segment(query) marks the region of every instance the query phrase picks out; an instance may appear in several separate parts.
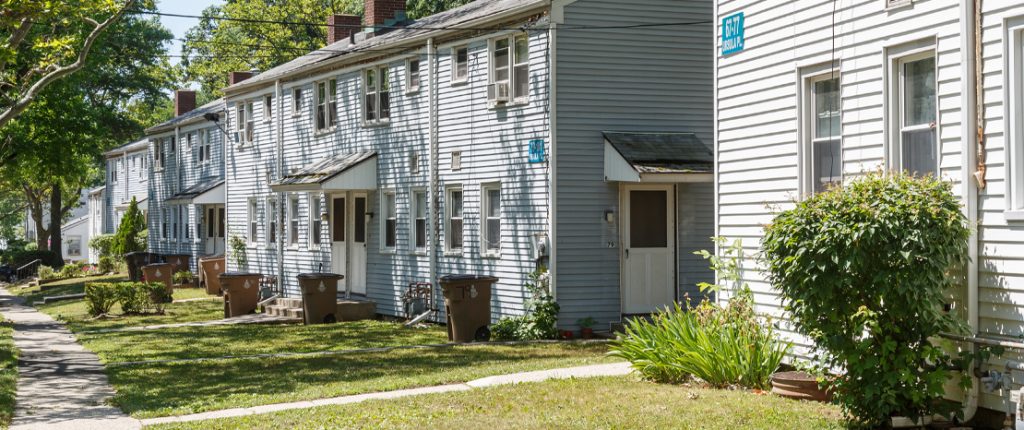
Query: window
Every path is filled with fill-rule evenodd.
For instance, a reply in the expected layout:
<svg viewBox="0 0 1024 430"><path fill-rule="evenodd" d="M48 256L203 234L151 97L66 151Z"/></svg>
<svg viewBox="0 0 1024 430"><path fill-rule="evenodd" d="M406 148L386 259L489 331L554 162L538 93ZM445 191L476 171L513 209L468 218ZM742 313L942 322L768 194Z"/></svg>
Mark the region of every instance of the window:
<svg viewBox="0 0 1024 430"><path fill-rule="evenodd" d="M388 68L384 66L369 69L364 72L364 119L366 123L373 123L384 122L388 120L390 116L389 87L389 79Z"/></svg>
<svg viewBox="0 0 1024 430"><path fill-rule="evenodd" d="M209 207L207 210L207 217L206 221L207 227L206 238L214 238L216 234L214 221L216 218L216 209L213 207Z"/></svg>
<svg viewBox="0 0 1024 430"><path fill-rule="evenodd" d="M504 102L523 99L528 96L529 86L529 40L525 34L518 34L493 40L491 46L491 58L490 67L491 85L488 91L488 98L493 102Z"/></svg>
<svg viewBox="0 0 1024 430"><path fill-rule="evenodd" d="M424 251L426 247L426 218L427 205L426 192L423 190L414 190L412 193L412 207L410 212L413 214L412 237L412 242L416 251Z"/></svg>
<svg viewBox="0 0 1024 430"><path fill-rule="evenodd" d="M322 210L321 196L316 193L310 193L308 197L309 199L309 204L310 246L320 246L322 239L322 222L321 218Z"/></svg>
<svg viewBox="0 0 1024 430"><path fill-rule="evenodd" d="M188 227L189 223L189 216L188 212L187 207L181 207L179 217L179 224L184 234L184 239L191 239L191 229Z"/></svg>
<svg viewBox="0 0 1024 430"><path fill-rule="evenodd" d="M169 238L168 231L168 217L169 219L168 209L164 208L161 212L161 233L162 231L161 237L165 240Z"/></svg>
<svg viewBox="0 0 1024 430"><path fill-rule="evenodd" d="M513 77L513 98L518 99L527 97L529 88L529 41L526 34L522 34L514 36Z"/></svg>
<svg viewBox="0 0 1024 430"><path fill-rule="evenodd" d="M457 187L452 187L447 190L446 219L447 217L446 251L454 253L461 253L463 245L463 192L461 188Z"/></svg>
<svg viewBox="0 0 1024 430"><path fill-rule="evenodd" d="M898 119L897 141L894 149L897 151L895 161L900 169L919 175L936 174L938 170L938 155L936 125L936 89L935 58L932 52L909 56L896 61L898 76L896 83L897 87L893 94L897 99L894 107L899 110L892 116Z"/></svg>
<svg viewBox="0 0 1024 430"><path fill-rule="evenodd" d="M299 198L297 194L289 195L288 210L288 240L290 245L297 248L299 241Z"/></svg>
<svg viewBox="0 0 1024 430"><path fill-rule="evenodd" d="M67 252L69 256L82 256L81 249L82 241L82 237L77 235L70 236L66 239L67 245Z"/></svg>
<svg viewBox="0 0 1024 430"><path fill-rule="evenodd" d="M249 199L248 204L248 216L249 232L248 243L253 244L257 243L258 229L258 207L256 199Z"/></svg>
<svg viewBox="0 0 1024 430"><path fill-rule="evenodd" d="M460 83L468 81L468 47L464 46L453 48L452 55L452 61L453 65L452 78L452 83Z"/></svg>
<svg viewBox="0 0 1024 430"><path fill-rule="evenodd" d="M251 143L254 139L254 105L251 101L245 104L245 133L244 138L246 143Z"/></svg>
<svg viewBox="0 0 1024 430"><path fill-rule="evenodd" d="M265 95L263 99L263 122L270 122L273 117L273 107L272 109L273 101L273 96L269 95Z"/></svg>
<svg viewBox="0 0 1024 430"><path fill-rule="evenodd" d="M268 245L277 243L277 239L278 227L277 223L278 213L277 203L275 199L271 198L267 200L266 207L267 229L267 241Z"/></svg>
<svg viewBox="0 0 1024 430"><path fill-rule="evenodd" d="M113 183L117 183L118 181L118 172L120 161L121 160L115 160L110 164L112 164L111 173L111 182Z"/></svg>
<svg viewBox="0 0 1024 430"><path fill-rule="evenodd" d="M177 143L175 138L168 138L169 144L169 153L171 154L175 153L176 149L176 143Z"/></svg>
<svg viewBox="0 0 1024 430"><path fill-rule="evenodd" d="M180 218L180 208L176 206L171 209L172 213L172 233L171 238L176 241L179 237L179 233L178 229Z"/></svg>
<svg viewBox="0 0 1024 430"><path fill-rule="evenodd" d="M191 133L191 132L186 134L186 139L187 149L190 150L192 149L194 141L194 133Z"/></svg>
<svg viewBox="0 0 1024 430"><path fill-rule="evenodd" d="M292 111L293 115L298 115L301 113L303 106L303 94L302 88L294 88L292 91Z"/></svg>
<svg viewBox="0 0 1024 430"><path fill-rule="evenodd" d="M487 184L482 187L482 219L481 226L482 230L481 235L484 255L493 255L499 253L501 249L501 207L500 184Z"/></svg>
<svg viewBox="0 0 1024 430"><path fill-rule="evenodd" d="M806 78L801 102L802 108L802 153L801 186L804 194L823 192L831 185L842 182L842 170L840 80L838 74L829 69L826 73L822 73Z"/></svg>
<svg viewBox="0 0 1024 430"><path fill-rule="evenodd" d="M332 128L336 125L337 117L337 103L336 99L337 89L337 83L335 79L331 79L317 83L315 92L316 100L315 119L317 131L323 131Z"/></svg>
<svg viewBox="0 0 1024 430"><path fill-rule="evenodd" d="M162 170L165 166L165 160L163 152L163 147L164 147L162 139L158 139L154 141L154 165L157 170Z"/></svg>
<svg viewBox="0 0 1024 430"><path fill-rule="evenodd" d="M1005 86L1008 90L1006 103L1004 104L1006 123L1006 164L1008 177L1006 183L1006 219L1010 221L1024 221L1024 66L1024 20L1024 16L1006 20L1004 39L1007 43L1007 70L1003 75L1006 79Z"/></svg>
<svg viewBox="0 0 1024 430"><path fill-rule="evenodd" d="M414 93L420 90L420 63L418 58L417 58L407 60L406 67L406 93Z"/></svg>
<svg viewBox="0 0 1024 430"><path fill-rule="evenodd" d="M382 248L386 251L393 251L396 247L397 222L396 205L396 195L394 191L383 191L382 194L381 205L382 203L381 212L384 216L382 239L383 239Z"/></svg>
<svg viewBox="0 0 1024 430"><path fill-rule="evenodd" d="M235 123L236 127L236 132L235 139L236 143L240 143L244 139L245 131L245 110L244 103L239 102L236 105Z"/></svg>
<svg viewBox="0 0 1024 430"><path fill-rule="evenodd" d="M210 138L211 140L210 132L206 130L200 130L199 135L198 160L199 164L202 165L208 164L210 161L210 151L211 147Z"/></svg>

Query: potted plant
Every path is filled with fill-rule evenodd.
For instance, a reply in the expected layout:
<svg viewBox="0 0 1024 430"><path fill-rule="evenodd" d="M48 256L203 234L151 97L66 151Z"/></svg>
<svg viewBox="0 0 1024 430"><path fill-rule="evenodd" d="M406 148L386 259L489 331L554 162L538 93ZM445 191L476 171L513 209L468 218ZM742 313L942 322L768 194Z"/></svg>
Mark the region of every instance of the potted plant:
<svg viewBox="0 0 1024 430"><path fill-rule="evenodd" d="M805 400L823 402L831 400L831 393L823 386L822 381L819 377L809 372L800 370L775 372L771 376L772 392L783 397L799 400Z"/></svg>
<svg viewBox="0 0 1024 430"><path fill-rule="evenodd" d="M577 324L580 326L580 334L582 339L589 339L593 338L593 326L595 325L595 321L592 317L588 317L577 320Z"/></svg>
<svg viewBox="0 0 1024 430"><path fill-rule="evenodd" d="M564 340L572 340L574 336L574 332L571 330L560 330L560 337Z"/></svg>
<svg viewBox="0 0 1024 430"><path fill-rule="evenodd" d="M193 287L195 278L193 273L187 270L185 271L179 271L173 275L174 288Z"/></svg>

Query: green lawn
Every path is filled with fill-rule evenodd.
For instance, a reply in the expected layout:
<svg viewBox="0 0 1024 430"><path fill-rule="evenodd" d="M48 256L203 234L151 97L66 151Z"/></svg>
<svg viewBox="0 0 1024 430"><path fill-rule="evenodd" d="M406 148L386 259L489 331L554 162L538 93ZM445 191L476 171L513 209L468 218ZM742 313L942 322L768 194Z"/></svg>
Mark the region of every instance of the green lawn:
<svg viewBox="0 0 1024 430"><path fill-rule="evenodd" d="M116 391L114 403L132 415L141 418L185 414L214 410L400 389L463 382L488 376L527 371L611 362L616 360L605 356L607 349L604 344L534 344L511 346L496 345L434 349L400 350L383 353L364 353L332 356L229 360L185 363L108 367L108 375Z"/></svg>
<svg viewBox="0 0 1024 430"><path fill-rule="evenodd" d="M4 428L8 427L14 411L17 374L18 376L17 361L18 353L13 341L13 328L11 323L6 321L0 321L0 427Z"/></svg>
<svg viewBox="0 0 1024 430"><path fill-rule="evenodd" d="M27 304L32 304L37 301L41 301L45 296L53 296L83 293L85 284L95 282L118 282L127 281L127 275L123 274L108 275L65 279L49 283L43 286L29 287L11 287L7 289L12 293L25 298Z"/></svg>
<svg viewBox="0 0 1024 430"><path fill-rule="evenodd" d="M825 404L793 401L770 395L758 395L742 391L715 390L644 382L632 377L573 379L495 387L464 392L425 395L398 399L369 401L364 403L278 412L270 414L147 427L147 430L196 429L321 429L325 428L374 429L464 428L493 430L512 429L772 429L816 430L844 428L838 408Z"/></svg>

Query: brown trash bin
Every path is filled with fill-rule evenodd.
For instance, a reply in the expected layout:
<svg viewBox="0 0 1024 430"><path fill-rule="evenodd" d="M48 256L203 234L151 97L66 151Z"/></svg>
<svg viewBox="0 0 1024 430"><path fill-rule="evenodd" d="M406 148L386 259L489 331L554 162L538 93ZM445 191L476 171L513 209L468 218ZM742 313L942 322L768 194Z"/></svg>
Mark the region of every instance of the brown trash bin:
<svg viewBox="0 0 1024 430"><path fill-rule="evenodd" d="M218 277L224 296L224 312L225 318L227 318L254 313L258 305L259 285L261 274L255 273L231 272L221 273Z"/></svg>
<svg viewBox="0 0 1024 430"><path fill-rule="evenodd" d="M133 282L138 282L142 280L142 268L147 265L162 262L158 254L142 251L128 253L124 256L128 270L129 280Z"/></svg>
<svg viewBox="0 0 1024 430"><path fill-rule="evenodd" d="M172 278L173 274L172 270L173 266L171 264L163 263L158 263L154 264L150 264L141 268L144 276L145 282L150 283L163 283L167 290L167 295L168 301L172 301L173 291L173 283Z"/></svg>
<svg viewBox="0 0 1024 430"><path fill-rule="evenodd" d="M338 287L338 281L344 278L343 275L331 273L304 273L297 276L302 297L304 320L304 324L335 323L338 319L336 314L338 307L337 297Z"/></svg>
<svg viewBox="0 0 1024 430"><path fill-rule="evenodd" d="M206 293L213 295L222 295L221 284L219 279L219 275L225 272L225 260L224 256L216 256L212 257L207 257L199 259L200 282L205 283Z"/></svg>
<svg viewBox="0 0 1024 430"><path fill-rule="evenodd" d="M190 263L191 255L187 254L163 254L163 262L171 264L173 267L173 273L177 273L181 271L190 271L191 269Z"/></svg>
<svg viewBox="0 0 1024 430"><path fill-rule="evenodd" d="M447 275L439 279L444 298L447 317L448 336L450 341L459 342L486 341L490 340L490 333L491 311L490 304L492 284L498 281L497 277L477 275Z"/></svg>

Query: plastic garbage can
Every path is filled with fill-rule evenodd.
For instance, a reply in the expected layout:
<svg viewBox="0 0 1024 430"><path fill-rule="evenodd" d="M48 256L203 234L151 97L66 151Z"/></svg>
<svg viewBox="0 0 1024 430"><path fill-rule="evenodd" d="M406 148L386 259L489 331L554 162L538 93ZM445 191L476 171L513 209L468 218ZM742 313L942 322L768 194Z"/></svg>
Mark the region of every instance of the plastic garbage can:
<svg viewBox="0 0 1024 430"><path fill-rule="evenodd" d="M216 256L212 257L207 257L199 259L200 278L200 282L204 283L207 293L213 295L218 295L222 294L219 275L225 272L225 260L224 256Z"/></svg>
<svg viewBox="0 0 1024 430"><path fill-rule="evenodd" d="M225 318L227 318L254 313L258 304L259 282L261 274L255 273L228 272L221 273L218 277L224 297L224 312Z"/></svg>
<svg viewBox="0 0 1024 430"><path fill-rule="evenodd" d="M478 275L446 275L439 279L445 302L447 317L448 336L450 341L457 342L487 341L491 338L489 326L491 319L491 311L490 304L492 284L498 281L497 277Z"/></svg>
<svg viewBox="0 0 1024 430"><path fill-rule="evenodd" d="M173 284L172 279L173 273L171 264L163 263L156 263L143 266L142 270L146 283L162 283L165 285L167 292L167 301L169 302L173 300Z"/></svg>
<svg viewBox="0 0 1024 430"><path fill-rule="evenodd" d="M125 255L125 259L128 270L129 280L133 282L139 282L142 278L142 267L150 264L162 262L158 254L142 251L126 253Z"/></svg>
<svg viewBox="0 0 1024 430"><path fill-rule="evenodd" d="M190 271L191 269L190 263L191 259L191 255L187 254L163 254L163 262L171 264L173 267L173 272L177 273L181 271Z"/></svg>
<svg viewBox="0 0 1024 430"><path fill-rule="evenodd" d="M337 297L338 281L343 279L343 275L331 273L304 273L297 276L301 293L305 324L335 323L338 319L336 314L338 308Z"/></svg>

